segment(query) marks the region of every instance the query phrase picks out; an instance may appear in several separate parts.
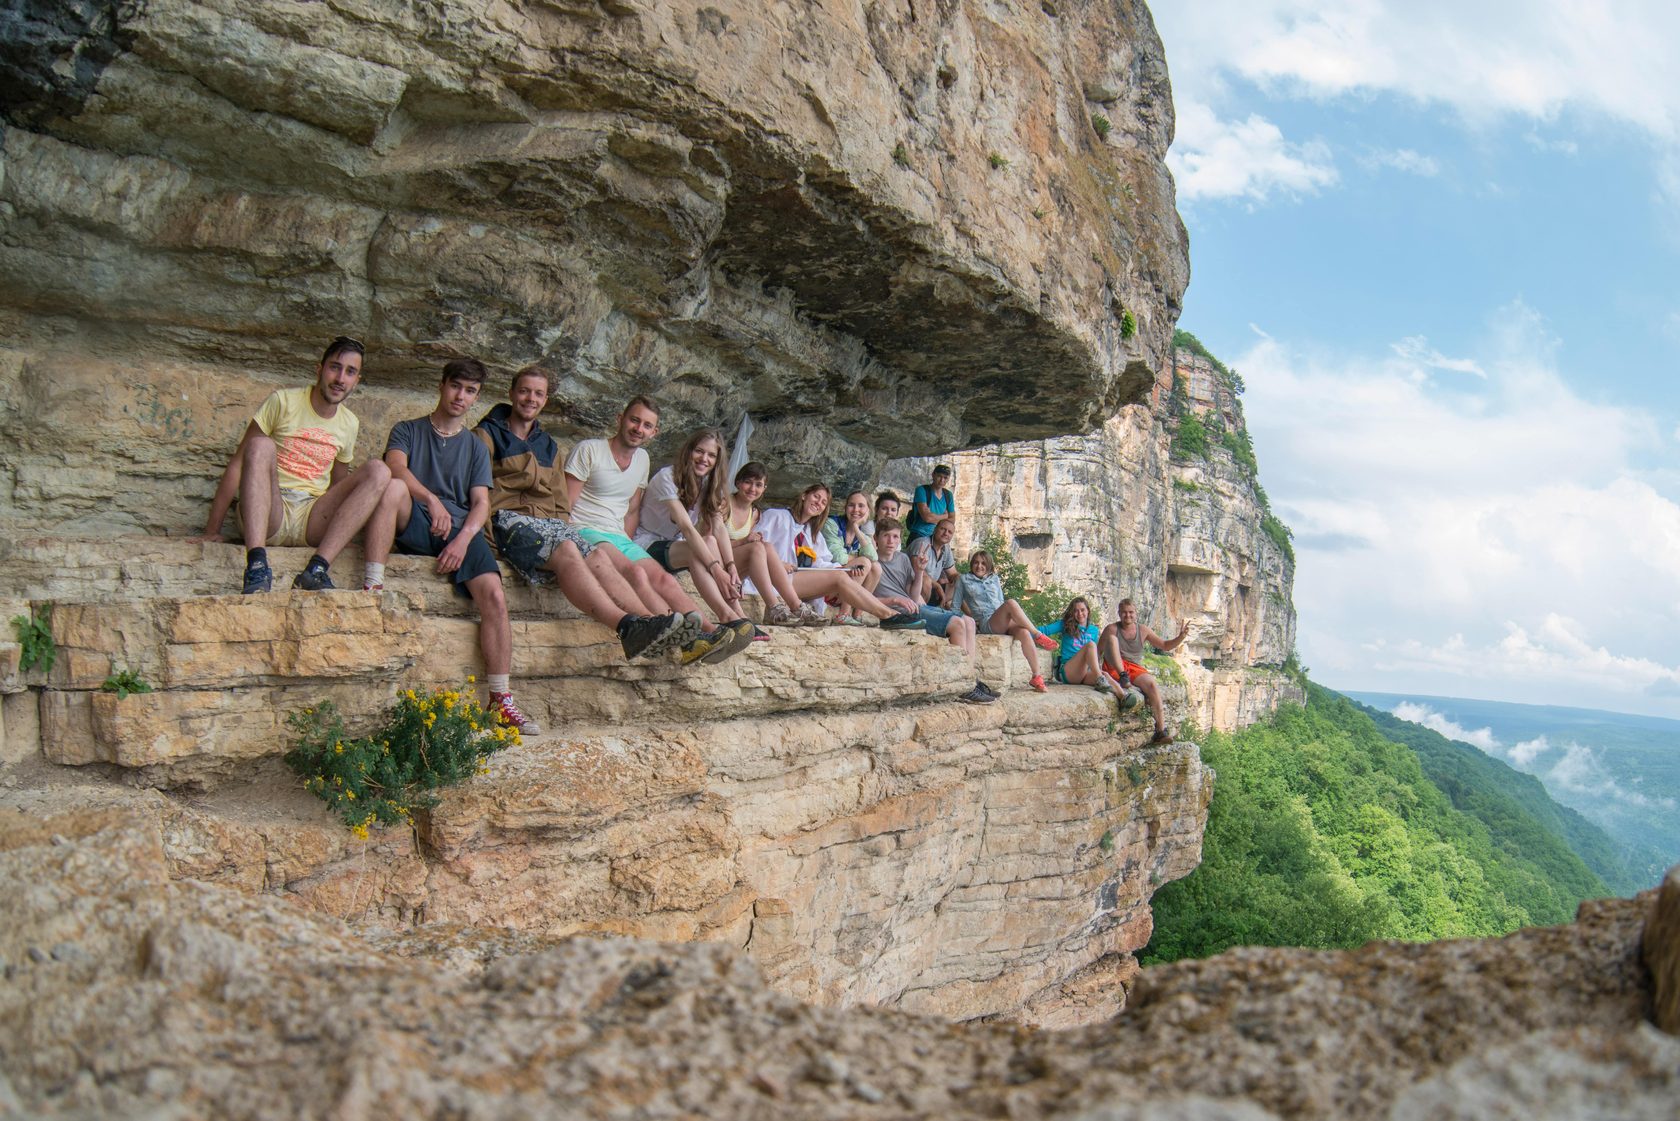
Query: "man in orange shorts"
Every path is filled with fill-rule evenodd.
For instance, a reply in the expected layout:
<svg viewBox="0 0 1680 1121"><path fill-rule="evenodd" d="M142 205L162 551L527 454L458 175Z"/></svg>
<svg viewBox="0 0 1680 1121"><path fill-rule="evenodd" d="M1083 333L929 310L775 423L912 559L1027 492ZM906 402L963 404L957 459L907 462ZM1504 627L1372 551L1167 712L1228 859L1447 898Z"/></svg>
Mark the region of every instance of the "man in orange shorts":
<svg viewBox="0 0 1680 1121"><path fill-rule="evenodd" d="M1163 639L1149 628L1138 622L1135 604L1128 598L1120 601L1117 621L1106 626L1099 636L1099 648L1103 662L1102 669L1125 684L1128 679L1147 699L1154 717L1155 733L1151 742L1163 744L1172 742L1175 735L1166 729L1158 684L1142 663L1146 646L1167 654L1182 645L1188 635L1188 623L1182 624L1178 635L1170 640Z"/></svg>

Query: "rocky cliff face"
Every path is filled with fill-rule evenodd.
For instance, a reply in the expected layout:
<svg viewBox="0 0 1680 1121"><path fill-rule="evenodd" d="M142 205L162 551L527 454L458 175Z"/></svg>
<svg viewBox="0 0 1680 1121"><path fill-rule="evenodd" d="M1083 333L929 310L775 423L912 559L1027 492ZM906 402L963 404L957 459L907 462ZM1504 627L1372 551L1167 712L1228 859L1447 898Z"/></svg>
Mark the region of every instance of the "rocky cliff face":
<svg viewBox="0 0 1680 1121"><path fill-rule="evenodd" d="M0 822L0 892L10 903L0 935L1 1104L30 1116L210 1115L233 1118L456 1116L887 1118L1241 1119L1616 1118L1670 1119L1680 1089L1680 1041L1650 1024L1651 1007L1674 1009L1680 869L1652 897L1587 904L1575 924L1485 941L1374 945L1344 954L1256 948L1146 971L1134 1010L1113 1021L1065 1033L938 1021L892 1011L818 1008L770 991L741 955L722 947L656 945L627 939L565 940L437 926L369 943L284 901L169 879L165 834L135 815L84 810L50 819Z"/></svg>
<svg viewBox="0 0 1680 1121"><path fill-rule="evenodd" d="M1212 438L1204 455L1172 454L1177 408L1221 432L1245 432L1238 392L1203 357L1179 348L1160 370L1145 401L1121 410L1090 435L1003 444L943 457L955 468L959 555L994 535L1029 569L1036 588L1056 584L1090 597L1107 620L1121 597L1134 598L1145 623L1169 638L1180 620L1189 622L1190 638L1175 656L1188 687L1188 715L1202 726L1228 729L1253 723L1284 699L1301 699L1297 686L1279 671L1294 649L1293 558L1263 528L1265 512L1254 481L1229 449ZM934 459L918 458L889 463L882 483L906 495L927 478Z"/></svg>
<svg viewBox="0 0 1680 1121"><path fill-rule="evenodd" d="M813 476L845 487L870 481L887 456L1086 428L1146 391L1167 344L1187 276L1186 243L1162 160L1173 129L1164 61L1147 9L1137 0L1022 5L894 0L875 3L468 2L251 5L230 0L157 0L128 4L27 0L11 6L0 64L0 398L0 477L8 519L40 526L159 531L189 526L248 411L273 385L306 379L324 340L344 331L370 344L363 404L375 443L393 417L423 411L442 361L470 352L505 372L541 360L561 376L554 418L561 431L599 432L632 391L659 397L670 446L698 422L733 425L744 409L762 421L754 448L791 491Z"/></svg>

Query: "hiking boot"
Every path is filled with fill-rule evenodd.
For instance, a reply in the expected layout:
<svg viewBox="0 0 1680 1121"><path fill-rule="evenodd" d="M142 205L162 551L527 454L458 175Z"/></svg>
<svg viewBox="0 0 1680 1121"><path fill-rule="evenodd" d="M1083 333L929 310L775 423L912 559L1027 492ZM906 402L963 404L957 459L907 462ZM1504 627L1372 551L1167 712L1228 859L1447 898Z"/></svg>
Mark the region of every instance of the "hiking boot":
<svg viewBox="0 0 1680 1121"><path fill-rule="evenodd" d="M742 619L748 629L744 632L738 631L728 624L703 633L682 649L681 664L688 665L698 661L708 664L716 664L745 649L752 642L751 624Z"/></svg>
<svg viewBox="0 0 1680 1121"><path fill-rule="evenodd" d="M777 602L768 609L765 618L765 624L772 626L796 626L800 624L799 620L785 603Z"/></svg>
<svg viewBox="0 0 1680 1121"><path fill-rule="evenodd" d="M680 625L683 616L673 613L668 615L654 616L626 615L617 625L617 631L626 661L632 661L653 657L669 648L671 644L668 635Z"/></svg>
<svg viewBox="0 0 1680 1121"><path fill-rule="evenodd" d="M1119 707L1122 712L1128 712L1136 708L1143 700L1143 695L1136 689L1126 688L1119 697Z"/></svg>
<svg viewBox="0 0 1680 1121"><path fill-rule="evenodd" d="M260 559L248 560L243 579L242 594L249 595L269 592L272 587L272 571L266 560Z"/></svg>
<svg viewBox="0 0 1680 1121"><path fill-rule="evenodd" d="M760 632L750 619L743 618L724 623L723 627L733 633L733 646L730 653L736 653L744 650L754 642ZM727 655L720 655L714 660L721 661Z"/></svg>
<svg viewBox="0 0 1680 1121"><path fill-rule="evenodd" d="M488 709L495 719L504 725L515 728L521 735L533 736L541 733L541 727L534 719L524 714L513 700L510 693L497 694L491 693Z"/></svg>
<svg viewBox="0 0 1680 1121"><path fill-rule="evenodd" d="M884 630L901 630L920 629L924 627L924 622L916 613L898 613L881 621L880 628Z"/></svg>
<svg viewBox="0 0 1680 1121"><path fill-rule="evenodd" d="M803 626L810 627L825 627L829 624L829 620L815 609L811 603L807 602L802 603L798 615L798 623Z"/></svg>
<svg viewBox="0 0 1680 1121"><path fill-rule="evenodd" d="M1043 676L1041 675L1035 675L1031 678L1029 683L1032 689L1040 693L1047 693L1047 688Z"/></svg>
<svg viewBox="0 0 1680 1121"><path fill-rule="evenodd" d="M295 577L291 587L295 589L310 591L318 591L335 590L335 586L330 578L329 571L326 566L311 564Z"/></svg>
<svg viewBox="0 0 1680 1121"><path fill-rule="evenodd" d="M986 691L978 685L957 699L963 703L976 704L987 704L995 702L998 698Z"/></svg>
<svg viewBox="0 0 1680 1121"><path fill-rule="evenodd" d="M1151 744L1172 744L1175 740L1175 734L1164 728L1157 729L1150 741Z"/></svg>
<svg viewBox="0 0 1680 1121"><path fill-rule="evenodd" d="M975 689L995 699L999 698L1000 694L978 679L975 682Z"/></svg>

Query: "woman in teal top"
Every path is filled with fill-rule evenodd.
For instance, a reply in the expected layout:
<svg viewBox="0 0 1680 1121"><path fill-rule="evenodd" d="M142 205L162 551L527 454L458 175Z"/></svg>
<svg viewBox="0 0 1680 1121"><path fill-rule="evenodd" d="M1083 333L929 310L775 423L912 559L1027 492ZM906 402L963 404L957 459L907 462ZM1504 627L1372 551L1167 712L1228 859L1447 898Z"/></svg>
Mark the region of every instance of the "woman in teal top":
<svg viewBox="0 0 1680 1121"><path fill-rule="evenodd" d="M1122 691L1118 684L1101 672L1097 640L1099 632L1090 622L1090 606L1082 596L1071 601L1061 620L1042 628L1043 635L1060 638L1060 661L1056 673L1058 680L1065 684L1088 685L1101 690L1107 689L1119 697Z"/></svg>

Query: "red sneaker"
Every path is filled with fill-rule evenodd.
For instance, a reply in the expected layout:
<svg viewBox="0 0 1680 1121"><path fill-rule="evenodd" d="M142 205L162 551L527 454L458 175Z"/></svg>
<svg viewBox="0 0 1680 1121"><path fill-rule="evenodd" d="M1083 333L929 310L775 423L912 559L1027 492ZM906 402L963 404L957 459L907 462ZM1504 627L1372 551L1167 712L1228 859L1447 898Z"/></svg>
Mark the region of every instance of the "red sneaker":
<svg viewBox="0 0 1680 1121"><path fill-rule="evenodd" d="M538 735L541 731L540 725L532 718L522 713L510 694L494 694L490 695L489 711L500 722L517 730L523 735Z"/></svg>
<svg viewBox="0 0 1680 1121"><path fill-rule="evenodd" d="M1030 680L1030 684L1033 689L1038 692L1043 693L1047 692L1047 687L1042 675L1034 675Z"/></svg>

